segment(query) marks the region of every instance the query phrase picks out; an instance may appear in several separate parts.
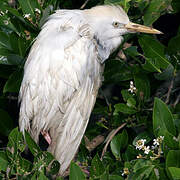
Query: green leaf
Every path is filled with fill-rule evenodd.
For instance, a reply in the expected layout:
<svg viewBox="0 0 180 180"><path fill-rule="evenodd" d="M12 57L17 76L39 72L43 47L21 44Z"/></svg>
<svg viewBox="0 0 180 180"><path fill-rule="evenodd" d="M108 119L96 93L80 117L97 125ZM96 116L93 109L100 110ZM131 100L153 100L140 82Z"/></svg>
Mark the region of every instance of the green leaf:
<svg viewBox="0 0 180 180"><path fill-rule="evenodd" d="M40 172L38 177L36 178L39 180L48 180L48 179L43 172Z"/></svg>
<svg viewBox="0 0 180 180"><path fill-rule="evenodd" d="M161 80L167 80L172 78L174 74L174 68L170 63L167 68L162 72L154 75L156 79Z"/></svg>
<svg viewBox="0 0 180 180"><path fill-rule="evenodd" d="M114 175L109 175L109 180L124 180L124 178L120 177L122 176Z"/></svg>
<svg viewBox="0 0 180 180"><path fill-rule="evenodd" d="M0 133L5 136L8 136L10 132L13 128L13 121L7 112L2 109L0 109Z"/></svg>
<svg viewBox="0 0 180 180"><path fill-rule="evenodd" d="M157 65L155 60L154 62L153 59L148 59L150 58L145 57L146 61L145 64L142 65L143 69L147 70L145 71L153 72L157 72L161 73L161 71L159 67L159 66L160 65L156 66Z"/></svg>
<svg viewBox="0 0 180 180"><path fill-rule="evenodd" d="M19 165L19 173L21 168L21 174L24 175L26 171L26 173L27 173L31 172L32 168L32 163L29 161L21 157L20 156Z"/></svg>
<svg viewBox="0 0 180 180"><path fill-rule="evenodd" d="M170 150L167 155L166 160L166 168L171 167L176 167L180 168L180 150Z"/></svg>
<svg viewBox="0 0 180 180"><path fill-rule="evenodd" d="M19 3L21 7L24 14L30 14L31 16L31 17L35 18L35 8L36 8L40 9L40 5L38 4L37 0L25 0L27 1L22 0L18 0Z"/></svg>
<svg viewBox="0 0 180 180"><path fill-rule="evenodd" d="M123 99L125 102L130 98L133 98L133 95L128 92L130 91L126 90L123 89L121 92Z"/></svg>
<svg viewBox="0 0 180 180"><path fill-rule="evenodd" d="M127 13L130 7L130 6L129 2L132 0L105 0L104 3L105 4L109 4L110 5L114 4L115 5L120 5Z"/></svg>
<svg viewBox="0 0 180 180"><path fill-rule="evenodd" d="M132 177L132 179L140 180L144 179L149 178L150 175L154 167L154 165L150 165L152 166L145 166L141 168L138 169Z"/></svg>
<svg viewBox="0 0 180 180"><path fill-rule="evenodd" d="M162 11L163 11L170 5L172 0L151 0L149 3L149 5L144 14L144 24L148 26L152 25L152 23L156 21L160 16Z"/></svg>
<svg viewBox="0 0 180 180"><path fill-rule="evenodd" d="M7 151L7 156L13 161L14 158L17 158L18 150L21 152L23 152L25 148L25 145L22 133L18 131L18 128L16 128L12 130L8 137L9 141L7 145L7 148L6 153Z"/></svg>
<svg viewBox="0 0 180 180"><path fill-rule="evenodd" d="M171 2L172 8L173 8L175 12L180 12L180 1L178 0L172 0L172 4Z"/></svg>
<svg viewBox="0 0 180 180"><path fill-rule="evenodd" d="M134 109L133 108L126 105L127 104L120 103L118 104L116 104L114 105L115 109L114 113L112 114L116 115L120 112L126 114L134 114L138 111Z"/></svg>
<svg viewBox="0 0 180 180"><path fill-rule="evenodd" d="M6 83L3 89L3 93L10 92L19 92L20 87L23 76L23 72L19 69L18 70L12 73Z"/></svg>
<svg viewBox="0 0 180 180"><path fill-rule="evenodd" d="M176 131L172 114L166 104L161 100L157 98L155 98L153 112L153 130L156 137L161 135L165 135L166 131L168 131L170 133L175 136L176 135Z"/></svg>
<svg viewBox="0 0 180 180"><path fill-rule="evenodd" d="M179 148L179 143L177 138L168 132L166 132L164 136L164 139L165 147L169 149L174 150Z"/></svg>
<svg viewBox="0 0 180 180"><path fill-rule="evenodd" d="M41 153L43 153L43 157L44 161L46 164L48 173L53 175L58 173L60 167L60 163L56 160L55 159L53 155L49 152L45 152L47 151L43 152Z"/></svg>
<svg viewBox="0 0 180 180"><path fill-rule="evenodd" d="M120 159L120 151L126 147L128 142L128 136L127 131L123 130L123 131L122 133L115 136L113 138L110 144L111 150L114 156L118 159Z"/></svg>
<svg viewBox="0 0 180 180"><path fill-rule="evenodd" d="M136 100L133 98L129 98L127 101L127 106L129 107L133 107L133 109L136 105Z"/></svg>
<svg viewBox="0 0 180 180"><path fill-rule="evenodd" d="M0 32L0 46L1 46L10 50L11 50L11 45L9 40L9 36L5 33L1 31Z"/></svg>
<svg viewBox="0 0 180 180"><path fill-rule="evenodd" d="M133 180L135 179L140 180L148 178L150 175L155 166L151 164L153 163L152 162L148 160L140 159L138 159L135 164L133 168L134 170L133 169L133 174L132 178Z"/></svg>
<svg viewBox="0 0 180 180"><path fill-rule="evenodd" d="M37 171L44 172L45 168L46 168L47 173L51 174L52 175L57 174L59 170L60 166L59 162L56 160L55 159L53 155L49 152L44 151L44 152L37 149L39 148L35 147L36 148L33 153L35 153L32 155L36 154L34 160L33 169L35 169ZM34 145L32 146L31 147L31 151L32 153L32 149ZM36 152L37 150L37 154Z"/></svg>
<svg viewBox="0 0 180 180"><path fill-rule="evenodd" d="M28 132L25 131L25 139L29 149L34 156L35 156L41 151L39 147L31 137Z"/></svg>
<svg viewBox="0 0 180 180"><path fill-rule="evenodd" d="M137 50L137 46L131 46L127 48L123 51L127 54L125 55L128 55L132 57L139 56L139 52Z"/></svg>
<svg viewBox="0 0 180 180"><path fill-rule="evenodd" d="M15 54L11 54L7 56L7 60L9 65L22 65L24 61L24 59L20 56Z"/></svg>
<svg viewBox="0 0 180 180"><path fill-rule="evenodd" d="M71 162L70 167L70 171L69 180L85 180L86 179L85 175L81 170L79 166L73 162Z"/></svg>
<svg viewBox="0 0 180 180"><path fill-rule="evenodd" d="M136 150L134 146L130 145L129 144L125 152L125 153L122 154L123 160L128 161L132 161L130 160L136 159L136 158L138 154L138 150Z"/></svg>
<svg viewBox="0 0 180 180"><path fill-rule="evenodd" d="M168 169L171 175L173 180L180 180L180 168L173 167L169 167Z"/></svg>
<svg viewBox="0 0 180 180"><path fill-rule="evenodd" d="M120 61L116 60L109 60L111 61L107 61L105 68L104 74L105 80L108 83L117 83L121 81L124 81L129 80L133 78L132 74L130 70L126 65L121 63Z"/></svg>
<svg viewBox="0 0 180 180"><path fill-rule="evenodd" d="M150 95L150 83L147 76L145 74L141 75L143 74L138 74L134 76L135 84L137 91L138 98L141 100L145 100L149 99Z"/></svg>
<svg viewBox="0 0 180 180"><path fill-rule="evenodd" d="M5 28L6 29L12 30L13 31L17 33L18 34L19 34L18 30L16 28L12 23L10 20L9 16L7 16L6 14L2 16L0 16L0 26Z"/></svg>
<svg viewBox="0 0 180 180"><path fill-rule="evenodd" d="M0 151L0 171L6 171L9 163L8 160L8 158L5 151Z"/></svg>
<svg viewBox="0 0 180 180"><path fill-rule="evenodd" d="M152 36L144 35L139 37L139 43L145 54L145 55L151 62L156 68L156 69L163 68L163 69L168 68L166 67L170 64L169 62L165 57L164 52L165 48L159 41L155 40Z"/></svg>
<svg viewBox="0 0 180 180"><path fill-rule="evenodd" d="M180 35L178 35L170 39L169 43L168 44L168 49L167 50L169 54L174 54L180 51Z"/></svg>
<svg viewBox="0 0 180 180"><path fill-rule="evenodd" d="M13 50L14 54L16 54L22 57L24 57L27 49L28 45L26 40L20 37L16 34L15 33L11 33L10 38L11 45Z"/></svg>
<svg viewBox="0 0 180 180"><path fill-rule="evenodd" d="M90 177L94 179L97 178L99 178L101 174L102 175L104 173L105 169L103 164L101 160L100 159L98 154L97 153L93 159L92 158L90 172Z"/></svg>

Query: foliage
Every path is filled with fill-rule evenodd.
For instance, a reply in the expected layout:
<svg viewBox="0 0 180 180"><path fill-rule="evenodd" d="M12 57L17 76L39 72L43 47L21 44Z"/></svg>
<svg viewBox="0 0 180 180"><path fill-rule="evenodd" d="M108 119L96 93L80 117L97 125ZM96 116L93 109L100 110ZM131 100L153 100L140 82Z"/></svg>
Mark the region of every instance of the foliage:
<svg viewBox="0 0 180 180"><path fill-rule="evenodd" d="M177 21L178 28L174 29L176 33L169 35L160 35L129 34L124 37L124 41L120 48L114 53L106 63L104 75L105 79L102 86L85 135L76 158L77 163L72 162L70 168L69 179L98 179L102 180L143 179L180 179L180 87L180 27ZM40 150L46 146L43 143L41 148L35 143L26 131L24 137L16 127L18 123L18 115L17 97L23 74L23 67L31 46L47 17L59 8L73 8L84 3L83 1L67 1L49 0L45 1L29 0L19 0L15 1L1 0L0 7L0 118L0 132L1 136L0 147L5 143L7 146L0 151L0 175L1 179L53 179L58 173L60 165L49 152ZM133 22L142 23L149 26L156 25L156 28L163 31L164 24L168 26L168 21L161 21L161 18L167 15L173 16L180 12L180 5L179 0L105 0L103 1L93 0L88 2L86 6L89 7L99 4L112 4L121 5L128 13L130 18ZM85 174L78 165L83 166L90 174ZM108 142L107 149L103 149ZM26 146L30 149L28 153ZM58 176L57 179L64 179Z"/></svg>

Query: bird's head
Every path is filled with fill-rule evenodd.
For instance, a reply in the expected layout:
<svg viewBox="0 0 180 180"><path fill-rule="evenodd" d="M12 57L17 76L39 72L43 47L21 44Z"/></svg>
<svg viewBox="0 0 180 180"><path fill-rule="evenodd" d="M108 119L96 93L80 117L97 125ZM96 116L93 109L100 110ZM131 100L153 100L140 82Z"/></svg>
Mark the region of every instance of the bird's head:
<svg viewBox="0 0 180 180"><path fill-rule="evenodd" d="M161 32L155 29L141 25L130 22L130 21L127 15L123 9L119 6L97 6L90 9L84 11L87 17L88 23L91 27L94 32L96 38L99 45L99 52L102 57L103 60L107 59L110 54L114 50L119 46L123 39L122 35L129 33L141 32L155 34L161 34Z"/></svg>

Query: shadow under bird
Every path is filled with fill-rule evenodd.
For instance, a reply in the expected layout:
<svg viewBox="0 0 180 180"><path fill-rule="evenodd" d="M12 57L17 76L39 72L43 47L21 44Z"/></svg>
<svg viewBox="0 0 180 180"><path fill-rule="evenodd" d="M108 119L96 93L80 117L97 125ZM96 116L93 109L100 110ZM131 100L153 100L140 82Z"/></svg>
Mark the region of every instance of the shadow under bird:
<svg viewBox="0 0 180 180"><path fill-rule="evenodd" d="M101 86L104 63L109 56L121 43L123 39L122 35L129 33L140 32L156 34L161 34L161 32L155 29L130 22L128 17L121 7L117 6L98 6L85 10L58 10L53 14L49 18L42 28L31 49L24 68L24 77L21 86L19 97L21 103L20 110L19 124L21 132L28 131L37 143L41 132L49 144L48 151L50 151L61 164L60 171L61 176L65 172L74 156L77 151L87 126L91 112L95 103L99 87Z"/></svg>

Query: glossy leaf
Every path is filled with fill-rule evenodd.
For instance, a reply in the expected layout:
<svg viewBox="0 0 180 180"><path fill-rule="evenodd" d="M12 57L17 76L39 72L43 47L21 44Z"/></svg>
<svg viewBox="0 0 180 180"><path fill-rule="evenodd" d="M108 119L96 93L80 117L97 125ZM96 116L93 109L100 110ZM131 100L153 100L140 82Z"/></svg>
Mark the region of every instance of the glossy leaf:
<svg viewBox="0 0 180 180"><path fill-rule="evenodd" d="M71 162L70 169L70 171L69 180L85 180L86 179L85 175L77 164L73 162Z"/></svg>
<svg viewBox="0 0 180 180"><path fill-rule="evenodd" d="M98 154L96 154L92 160L91 163L90 173L90 177L94 179L100 177L100 175L102 175L104 173L105 169L103 164L101 160L100 159Z"/></svg>
<svg viewBox="0 0 180 180"><path fill-rule="evenodd" d="M1 31L0 32L0 46L1 46L10 50L11 50L11 45L9 40L9 36L5 33Z"/></svg>
<svg viewBox="0 0 180 180"><path fill-rule="evenodd" d="M3 93L10 92L19 92L20 87L23 75L21 70L16 70L18 71L13 72L10 76L4 87L3 92Z"/></svg>
<svg viewBox="0 0 180 180"><path fill-rule="evenodd" d="M0 134L5 135L3 136L8 136L10 132L13 128L13 121L7 112L2 109L0 109Z"/></svg>
<svg viewBox="0 0 180 180"><path fill-rule="evenodd" d="M168 44L168 49L167 49L170 54L174 54L179 52L180 50L180 35L178 35L170 39L169 43Z"/></svg>
<svg viewBox="0 0 180 180"><path fill-rule="evenodd" d="M35 156L41 151L39 147L32 138L28 132L25 132L25 139L29 149L34 156Z"/></svg>
<svg viewBox="0 0 180 180"><path fill-rule="evenodd" d="M174 74L174 68L170 63L167 68L162 72L154 75L156 79L161 80L167 80L172 78Z"/></svg>
<svg viewBox="0 0 180 180"><path fill-rule="evenodd" d="M126 147L128 142L128 135L126 131L124 130L122 133L115 136L113 138L110 144L111 150L114 156L118 159L120 159L120 151Z"/></svg>
<svg viewBox="0 0 180 180"><path fill-rule="evenodd" d="M150 72L157 72L161 73L161 69L160 68L158 63L157 65L156 61L153 61L153 59L145 57L146 61L145 64L142 65L143 69L144 69Z"/></svg>
<svg viewBox="0 0 180 180"><path fill-rule="evenodd" d="M170 64L169 62L165 57L165 56L164 52L165 48L159 41L155 40L152 36L144 35L142 36L140 36L139 41L141 48L142 48L145 55L145 57L147 57L156 68L156 69L163 68L163 69L168 68L166 67Z"/></svg>
<svg viewBox="0 0 180 180"><path fill-rule="evenodd" d="M173 180L179 180L180 178L180 168L173 167L169 167L168 169L171 175Z"/></svg>
<svg viewBox="0 0 180 180"><path fill-rule="evenodd" d="M12 161L14 159L12 158L17 158L18 151L23 152L25 148L25 145L22 133L21 134L18 130L18 128L16 128L12 130L8 137L9 141L7 145L7 151L6 149L7 155Z"/></svg>
<svg viewBox="0 0 180 180"><path fill-rule="evenodd" d="M165 146L167 149L171 149L174 150L179 148L179 144L178 139L167 131L165 134L164 139Z"/></svg>
<svg viewBox="0 0 180 180"><path fill-rule="evenodd" d="M8 158L5 151L0 151L0 171L6 171L9 163L8 160Z"/></svg>
<svg viewBox="0 0 180 180"><path fill-rule="evenodd" d="M147 7L144 15L144 24L148 26L152 25L152 23L156 21L160 16L162 11L163 11L170 5L172 0L151 0L149 4L148 9Z"/></svg>
<svg viewBox="0 0 180 180"><path fill-rule="evenodd" d="M164 135L166 131L167 131L173 135L177 134L176 133L176 130L174 125L173 118L172 114L166 104L161 100L157 98L155 98L153 112L153 128L155 136Z"/></svg>
<svg viewBox="0 0 180 180"><path fill-rule="evenodd" d="M135 108L130 107L125 104L121 103L117 104L116 103L114 107L115 107L114 115L116 115L120 112L126 114L134 114L138 111L134 109Z"/></svg>
<svg viewBox="0 0 180 180"><path fill-rule="evenodd" d="M166 167L176 167L180 168L180 150L170 150L167 155L166 160Z"/></svg>
<svg viewBox="0 0 180 180"><path fill-rule="evenodd" d="M136 171L132 177L132 179L141 180L145 178L149 178L150 175L153 170L154 166L155 165L146 165L148 166L144 166L140 168Z"/></svg>
<svg viewBox="0 0 180 180"><path fill-rule="evenodd" d="M121 92L123 99L125 102L130 98L133 98L133 95L128 92L130 91L126 90L123 89Z"/></svg>
<svg viewBox="0 0 180 180"><path fill-rule="evenodd" d="M138 74L134 76L135 84L137 90L137 94L140 100L145 100L149 99L150 95L150 83L147 76L145 74L141 75L143 74Z"/></svg>
<svg viewBox="0 0 180 180"><path fill-rule="evenodd" d="M124 81L132 79L132 74L130 70L131 69L129 69L123 64L119 61L117 60L111 60L106 63L105 70L104 74L105 80L107 83L109 82L113 83L112 82L118 83L116 82Z"/></svg>

